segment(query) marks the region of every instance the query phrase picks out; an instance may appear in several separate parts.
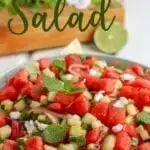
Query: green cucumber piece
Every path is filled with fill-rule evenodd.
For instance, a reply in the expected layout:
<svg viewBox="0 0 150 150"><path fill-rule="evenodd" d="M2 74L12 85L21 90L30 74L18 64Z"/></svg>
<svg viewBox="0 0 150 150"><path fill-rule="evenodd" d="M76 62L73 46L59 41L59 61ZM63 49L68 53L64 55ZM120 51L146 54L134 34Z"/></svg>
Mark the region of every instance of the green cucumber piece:
<svg viewBox="0 0 150 150"><path fill-rule="evenodd" d="M145 113L144 111L140 113L137 118L137 122L139 123L146 124L150 124L150 113L146 112Z"/></svg>

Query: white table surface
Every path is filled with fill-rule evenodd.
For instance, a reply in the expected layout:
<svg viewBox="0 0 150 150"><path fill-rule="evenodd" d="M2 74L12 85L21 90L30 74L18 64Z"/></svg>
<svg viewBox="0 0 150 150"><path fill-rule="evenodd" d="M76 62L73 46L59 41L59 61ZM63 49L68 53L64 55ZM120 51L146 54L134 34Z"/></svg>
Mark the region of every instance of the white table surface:
<svg viewBox="0 0 150 150"><path fill-rule="evenodd" d="M135 61L141 63L150 67L150 6L150 1L148 0L125 0L126 14L126 26L128 30L129 34L129 38L128 43L116 56L123 58L124 58ZM9 70L13 68L11 67L16 67L21 64L28 60L30 57L35 58L47 56L54 52L58 49L54 49L52 50L48 50L40 52L36 52L31 55L27 54L27 53L16 55L5 57L0 57L0 73L4 73L4 72ZM89 45L84 45L84 50L87 51L96 51L95 45L91 44Z"/></svg>

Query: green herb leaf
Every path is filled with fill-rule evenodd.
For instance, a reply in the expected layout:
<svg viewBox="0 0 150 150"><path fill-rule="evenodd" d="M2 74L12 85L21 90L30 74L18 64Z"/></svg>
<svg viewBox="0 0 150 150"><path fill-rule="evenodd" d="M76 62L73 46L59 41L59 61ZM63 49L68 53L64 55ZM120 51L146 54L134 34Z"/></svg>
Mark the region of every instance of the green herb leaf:
<svg viewBox="0 0 150 150"><path fill-rule="evenodd" d="M44 79L44 83L46 87L48 90L49 91L64 91L64 82L61 81L57 79L47 76L45 76Z"/></svg>
<svg viewBox="0 0 150 150"><path fill-rule="evenodd" d="M17 150L24 150L25 143L23 139L17 139Z"/></svg>
<svg viewBox="0 0 150 150"><path fill-rule="evenodd" d="M23 121L25 121L29 119L29 116L27 112L25 111L23 111L20 116L20 120Z"/></svg>
<svg viewBox="0 0 150 150"><path fill-rule="evenodd" d="M69 138L69 142L71 142L75 143L80 146L82 146L86 144L86 140L84 136L70 136Z"/></svg>
<svg viewBox="0 0 150 150"><path fill-rule="evenodd" d="M38 119L39 114L35 113L32 113L31 116L32 120L35 121Z"/></svg>
<svg viewBox="0 0 150 150"><path fill-rule="evenodd" d="M72 94L73 93L81 93L86 90L84 89L86 88L75 88L72 86L72 82L68 80L67 80L63 82L60 80L47 76L44 77L44 82L45 86L48 90L49 91L59 91L68 93Z"/></svg>
<svg viewBox="0 0 150 150"><path fill-rule="evenodd" d="M0 105L0 113L5 113L3 114L7 113L4 111L4 106L2 105Z"/></svg>
<svg viewBox="0 0 150 150"><path fill-rule="evenodd" d="M54 67L61 69L64 71L66 71L66 67L65 62L64 60L54 60L53 63Z"/></svg>
<svg viewBox="0 0 150 150"><path fill-rule="evenodd" d="M47 127L49 128L46 128L43 132L43 137L46 142L50 144L53 144L63 141L64 137L65 139L66 133L66 129L62 126L58 124L52 124Z"/></svg>
<svg viewBox="0 0 150 150"><path fill-rule="evenodd" d="M150 124L150 113L146 112L145 113L144 111L140 113L137 118L137 122L140 123L146 124Z"/></svg>
<svg viewBox="0 0 150 150"><path fill-rule="evenodd" d="M72 82L69 80L65 80L64 83L64 88L66 92L71 92L72 90Z"/></svg>

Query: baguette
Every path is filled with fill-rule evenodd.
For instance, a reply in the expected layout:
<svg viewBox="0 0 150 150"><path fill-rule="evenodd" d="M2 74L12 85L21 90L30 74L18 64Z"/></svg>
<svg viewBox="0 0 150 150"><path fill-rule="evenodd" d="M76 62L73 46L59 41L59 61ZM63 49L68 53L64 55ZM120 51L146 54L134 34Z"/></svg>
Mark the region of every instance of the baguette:
<svg viewBox="0 0 150 150"><path fill-rule="evenodd" d="M35 51L36 50L55 47L63 46L67 44L73 40L74 38L78 38L80 42L84 42L82 43L88 42L92 40L95 29L95 28L91 26L90 25L86 31L82 32L76 27L72 28L66 27L64 31L60 32L54 27L48 32L44 32L42 28L40 27L35 29L32 25L31 27L31 22L33 15L33 13L27 8L22 10L28 19L30 25L28 30L25 34L19 35L15 35L10 32L8 28L8 20L11 18L15 19L15 23L13 24L13 28L15 31L19 31L23 28L22 27L21 21L20 21L18 16L14 16L9 13L5 10L0 10L0 56L5 55L13 54L23 52ZM105 15L106 20L112 20L113 16L116 16L116 20L123 23L124 21L124 9L125 8L122 7L118 8L109 8L109 9ZM80 11L70 6L66 6L63 13L59 18L60 24L64 24L68 21L68 16L70 16L71 12L76 12ZM84 22L86 23L89 21L92 11L89 9L85 9L87 10L83 10L84 16ZM43 11L48 13L48 18L47 22L51 22L53 18L53 10L51 9L44 9Z"/></svg>

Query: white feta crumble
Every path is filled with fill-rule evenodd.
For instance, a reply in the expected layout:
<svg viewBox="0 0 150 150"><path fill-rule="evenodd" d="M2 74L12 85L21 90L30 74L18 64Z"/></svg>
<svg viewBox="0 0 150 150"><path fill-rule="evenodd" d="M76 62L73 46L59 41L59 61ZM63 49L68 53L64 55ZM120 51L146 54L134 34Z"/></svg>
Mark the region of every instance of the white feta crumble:
<svg viewBox="0 0 150 150"><path fill-rule="evenodd" d="M112 127L112 131L115 133L122 131L123 127L123 125L119 124L116 125Z"/></svg>
<svg viewBox="0 0 150 150"><path fill-rule="evenodd" d="M35 123L40 131L42 131L48 127L48 125L40 122L36 120Z"/></svg>
<svg viewBox="0 0 150 150"><path fill-rule="evenodd" d="M94 102L99 102L103 97L104 99L104 93L103 95L104 91L100 91L96 93L94 97Z"/></svg>
<svg viewBox="0 0 150 150"><path fill-rule="evenodd" d="M97 75L97 71L95 69L91 69L90 68L89 73L91 76L96 76Z"/></svg>
<svg viewBox="0 0 150 150"><path fill-rule="evenodd" d="M11 117L9 118L15 119L19 119L20 115L21 115L19 111L14 111L16 112L10 112L9 116Z"/></svg>
<svg viewBox="0 0 150 150"><path fill-rule="evenodd" d="M135 76L127 73L123 74L120 76L120 77L122 81L129 81L133 82L136 78Z"/></svg>
<svg viewBox="0 0 150 150"><path fill-rule="evenodd" d="M29 120L31 121L25 121L24 125L27 130L28 134L30 134L37 131L37 129L34 124L33 120Z"/></svg>
<svg viewBox="0 0 150 150"><path fill-rule="evenodd" d="M128 100L126 98L122 97L119 99L120 100L115 101L113 105L114 107L123 108L128 104Z"/></svg>

